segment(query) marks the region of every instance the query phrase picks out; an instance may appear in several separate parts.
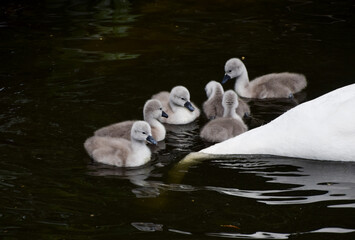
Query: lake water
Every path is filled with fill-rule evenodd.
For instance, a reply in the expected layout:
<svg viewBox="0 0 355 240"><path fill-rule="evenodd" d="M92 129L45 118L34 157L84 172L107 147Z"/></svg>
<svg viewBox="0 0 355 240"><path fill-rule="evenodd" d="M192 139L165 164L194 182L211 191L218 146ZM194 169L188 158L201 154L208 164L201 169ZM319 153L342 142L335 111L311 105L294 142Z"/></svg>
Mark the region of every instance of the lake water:
<svg viewBox="0 0 355 240"><path fill-rule="evenodd" d="M45 0L32 3L25 1L3 1L0 7L1 64L0 73L0 239L219 239L223 238L248 239L355 239L355 163L316 161L266 156L233 156L206 160L181 169L177 163L189 153L209 146L197 136L206 119L202 117L192 124L182 126L168 126L167 140L154 149L153 160L149 165L138 169L121 169L93 163L84 150L83 143L98 128L116 122L132 119L141 119L143 105L152 94L183 84L190 90L192 101L200 107L206 98L203 86L210 80L222 80L224 62L231 57L243 57L251 78L270 72L290 71L305 73L309 86L293 100L249 101L253 117L246 122L252 128L265 124L301 102L315 98L327 92L354 82L354 55L355 51L354 6L351 1L254 0L160 1L81 1ZM234 87L232 81L225 85L225 90Z"/></svg>

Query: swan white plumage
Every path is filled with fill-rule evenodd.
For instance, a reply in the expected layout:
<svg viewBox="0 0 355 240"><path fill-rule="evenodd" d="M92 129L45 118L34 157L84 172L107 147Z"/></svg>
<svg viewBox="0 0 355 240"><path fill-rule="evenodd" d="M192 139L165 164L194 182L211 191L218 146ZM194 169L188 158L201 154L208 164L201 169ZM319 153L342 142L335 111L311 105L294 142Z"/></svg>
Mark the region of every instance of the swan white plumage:
<svg viewBox="0 0 355 240"><path fill-rule="evenodd" d="M249 98L257 98L261 99L268 98L292 98L294 93L296 93L300 91L307 86L307 82L305 77L303 74L295 73L284 72L280 73L273 73L264 75L257 78L249 82L248 72L244 64L239 58L233 58L228 60L225 64L225 75L222 81L223 84L229 80L229 79L236 78L235 86L235 90L239 96Z"/></svg>
<svg viewBox="0 0 355 240"><path fill-rule="evenodd" d="M266 154L291 157L320 160L349 161L355 161L355 84L353 84L335 90L310 101L303 103L288 111L266 125L253 129L240 135L202 150L199 152L210 154Z"/></svg>

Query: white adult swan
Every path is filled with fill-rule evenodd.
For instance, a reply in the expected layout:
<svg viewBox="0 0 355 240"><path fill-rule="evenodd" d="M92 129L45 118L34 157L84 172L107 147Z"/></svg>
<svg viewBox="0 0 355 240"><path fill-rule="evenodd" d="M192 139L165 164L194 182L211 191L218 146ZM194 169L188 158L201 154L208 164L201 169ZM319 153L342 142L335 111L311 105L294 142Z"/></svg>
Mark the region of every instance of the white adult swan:
<svg viewBox="0 0 355 240"><path fill-rule="evenodd" d="M170 118L159 120L164 123L173 124L187 124L192 122L200 116L200 111L194 104L190 102L190 94L186 87L181 86L177 86L172 89L170 93L166 91L161 92L152 96L152 98L160 101Z"/></svg>
<svg viewBox="0 0 355 240"><path fill-rule="evenodd" d="M223 117L212 120L205 125L202 129L200 133L200 137L204 140L210 142L221 142L236 136L248 130L247 126L245 124L241 118L236 112L239 104L238 101L238 96L233 90L229 90L224 93L222 101L224 112Z"/></svg>
<svg viewBox="0 0 355 240"><path fill-rule="evenodd" d="M227 61L225 65L225 75L222 81L222 84L226 82L230 79L236 78L235 86L235 90L239 96L249 98L257 98L261 99L266 98L292 98L294 93L299 92L307 86L307 82L305 76L302 74L285 72L279 73L273 73L261 76L249 82L248 72L244 64L240 59L236 58L232 58Z"/></svg>
<svg viewBox="0 0 355 240"><path fill-rule="evenodd" d="M161 117L168 118L168 116L163 110L161 102L158 100L148 100L145 104L143 110L143 115L144 119L151 127L152 134L153 138L157 141L161 141L165 139L166 134L166 130L163 124L160 123L159 120ZM131 129L136 120L131 121L125 121L113 124L99 129L95 131L94 136L106 136L120 138L124 138L130 141L131 137Z"/></svg>
<svg viewBox="0 0 355 240"><path fill-rule="evenodd" d="M236 137L214 145L200 151L201 153L214 154L266 154L309 159L343 161L355 161L355 84L352 84L338 89L312 100L299 105L286 112L266 125L253 129Z"/></svg>
<svg viewBox="0 0 355 240"><path fill-rule="evenodd" d="M143 121L138 121L133 124L131 131L131 142L123 138L118 138L106 137L94 136L89 138L85 141L84 146L88 154L96 161L102 163L119 167L137 167L143 165L149 161L151 156L151 151L146 145L145 141L156 145L157 143L151 135L151 129L148 123Z"/></svg>
<svg viewBox="0 0 355 240"><path fill-rule="evenodd" d="M223 87L222 86L219 82L214 81L210 81L210 82L206 84L205 89L206 94L208 99L203 103L203 110L205 114L208 119L213 119L224 116L223 115L224 109L223 110L222 102L224 91ZM237 114L241 117L248 116L250 115L250 109L247 103L242 100L243 99L238 98L238 106L236 110Z"/></svg>

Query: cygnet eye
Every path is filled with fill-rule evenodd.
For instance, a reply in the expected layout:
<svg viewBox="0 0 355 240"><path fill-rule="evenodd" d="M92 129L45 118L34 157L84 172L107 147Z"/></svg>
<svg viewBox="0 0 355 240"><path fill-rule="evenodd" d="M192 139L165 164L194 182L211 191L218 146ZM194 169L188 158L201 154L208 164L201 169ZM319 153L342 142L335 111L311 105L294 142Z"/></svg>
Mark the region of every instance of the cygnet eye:
<svg viewBox="0 0 355 240"><path fill-rule="evenodd" d="M228 70L228 73L231 73L232 71L233 70Z"/></svg>
<svg viewBox="0 0 355 240"><path fill-rule="evenodd" d="M186 101L186 98L182 98L184 97L180 98L184 101Z"/></svg>
<svg viewBox="0 0 355 240"><path fill-rule="evenodd" d="M146 134L146 132L142 132L142 134Z"/></svg>
<svg viewBox="0 0 355 240"><path fill-rule="evenodd" d="M159 110L162 110L162 108L159 108Z"/></svg>

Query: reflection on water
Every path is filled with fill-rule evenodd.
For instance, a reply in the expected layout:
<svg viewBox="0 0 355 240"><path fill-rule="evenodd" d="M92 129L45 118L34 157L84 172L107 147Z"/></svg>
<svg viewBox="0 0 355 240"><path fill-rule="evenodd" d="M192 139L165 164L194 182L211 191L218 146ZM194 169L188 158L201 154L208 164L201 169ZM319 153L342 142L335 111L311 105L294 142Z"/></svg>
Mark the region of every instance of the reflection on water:
<svg viewBox="0 0 355 240"><path fill-rule="evenodd" d="M333 13L330 13L329 8L323 7L319 7L318 11L320 12L316 13L309 11L308 6L314 4L314 2L312 1L306 1L304 2L296 3L292 5L288 6L288 8L291 12L310 17L312 18L312 23L323 24L333 24L341 22L346 22L346 19L341 18L336 16L337 13L331 12Z"/></svg>
<svg viewBox="0 0 355 240"><path fill-rule="evenodd" d="M305 204L324 201L330 201L327 207L336 207L339 203L342 207L355 208L355 181L354 177L355 171L355 164L351 163L336 163L328 162L326 164L315 161L294 159L281 159L273 158L255 162L248 160L215 160L210 163L221 169L233 169L238 174L249 174L265 179L265 183L270 185L270 189L261 190L259 189L251 189L247 186L240 188L227 188L215 186L206 188L224 194L255 199L259 202L273 205L296 204ZM278 185L276 190L274 185ZM349 204L344 204L349 200Z"/></svg>
<svg viewBox="0 0 355 240"><path fill-rule="evenodd" d="M270 99L266 100L264 99L256 100L258 99L252 100L246 100L251 109L251 117L243 120L248 124L249 129L255 128L265 124L269 122L292 108L305 101L306 101L306 92L302 90L302 92L295 94L293 99Z"/></svg>
<svg viewBox="0 0 355 240"><path fill-rule="evenodd" d="M135 223L131 223L131 225L138 229L138 230L146 232L149 232L162 231L163 225L159 224L150 223L138 222L133 222Z"/></svg>
<svg viewBox="0 0 355 240"><path fill-rule="evenodd" d="M113 53L109 52L93 51L88 51L81 49L67 49L63 48L63 57L67 59L75 60L84 59L81 61L90 63L91 62L109 61L122 60L126 60L133 59L139 57L139 54L119 53L121 52Z"/></svg>
<svg viewBox="0 0 355 240"><path fill-rule="evenodd" d="M184 164L175 166L170 173L173 184L170 184L169 190L174 191L175 186L182 182L191 182L191 189L215 191L221 194L233 196L253 199L260 203L271 205L308 204L319 202L327 202L327 207L334 208L338 207L345 208L355 208L355 181L354 177L355 171L355 164L351 162L328 162L276 157L249 156L228 155L230 156L219 156L214 160L206 160L202 164L204 172L200 174L199 178L204 178L210 174L214 176L206 181L206 186L194 186L195 178L190 179L189 174L193 173L201 167L198 162L192 162L188 165ZM250 179L247 182L242 179ZM235 179L231 182L229 179Z"/></svg>
<svg viewBox="0 0 355 240"><path fill-rule="evenodd" d="M201 145L199 137L200 126L199 121L195 121L193 122L188 124L182 125L175 125L165 124L165 126L167 131L167 135L165 141L167 146L169 146L169 150L172 151L176 151L182 153L187 153L201 148Z"/></svg>
<svg viewBox="0 0 355 240"><path fill-rule="evenodd" d="M355 230L338 228L322 228L324 229L319 229L314 231L306 232L300 232L296 234L284 234L280 233L262 232L258 232L251 234L229 233L208 233L205 235L210 236L219 237L230 238L251 239L290 239L290 237L298 236L301 235L308 236L312 237L312 234L317 233L351 233L355 232Z"/></svg>
<svg viewBox="0 0 355 240"><path fill-rule="evenodd" d="M90 171L88 174L93 176L106 177L117 177L120 179L126 179L128 180L139 188L132 189L132 193L134 193L136 197L141 198L147 198L156 197L160 194L155 183L147 183L146 179L154 174L151 174L155 167L151 165L145 166L138 168L119 168L95 163L89 166Z"/></svg>
<svg viewBox="0 0 355 240"><path fill-rule="evenodd" d="M255 232L257 233L249 234L231 233L208 233L205 235L210 236L219 237L232 238L251 239L288 239L291 234L272 233L270 232Z"/></svg>

